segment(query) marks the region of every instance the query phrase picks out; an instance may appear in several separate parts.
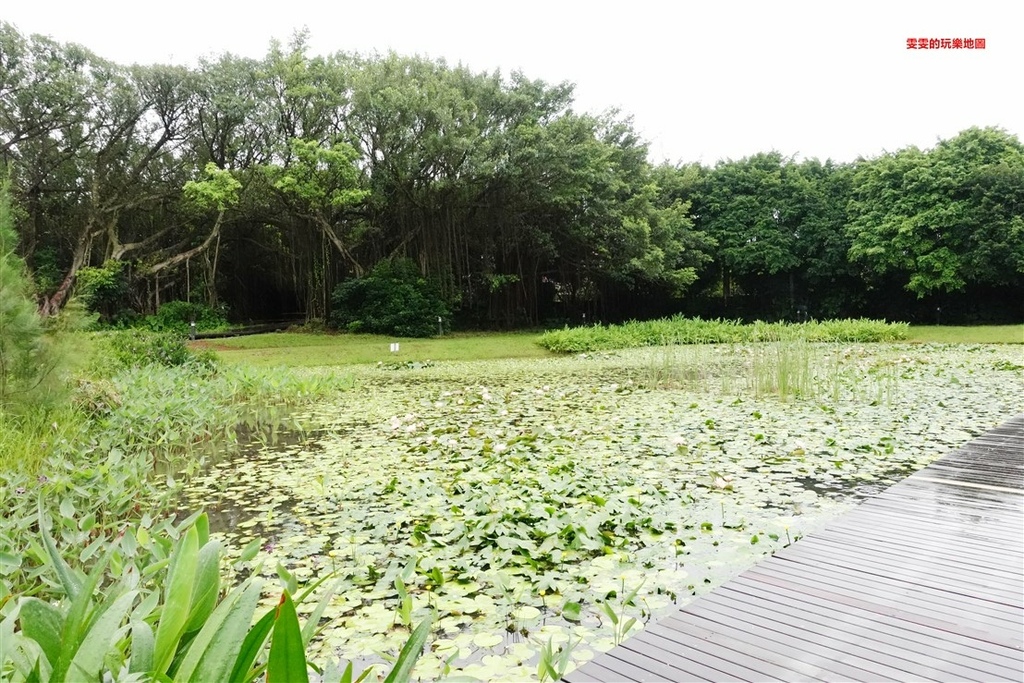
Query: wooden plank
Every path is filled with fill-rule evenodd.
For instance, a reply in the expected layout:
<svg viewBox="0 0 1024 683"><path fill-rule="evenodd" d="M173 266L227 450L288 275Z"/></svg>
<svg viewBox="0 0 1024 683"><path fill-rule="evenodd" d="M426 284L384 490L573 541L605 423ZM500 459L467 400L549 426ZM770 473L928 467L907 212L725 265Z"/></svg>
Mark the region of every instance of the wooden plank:
<svg viewBox="0 0 1024 683"><path fill-rule="evenodd" d="M1024 418L1023 414L982 435L918 473L887 489L818 532L779 552L708 595L694 601L588 665L602 678L566 678L570 680L651 680L1024 680Z"/></svg>
<svg viewBox="0 0 1024 683"><path fill-rule="evenodd" d="M939 628L948 631L960 626L976 630L986 638L990 638L992 633L1010 633L999 642L1012 642L1021 619L1021 613L985 613L974 609L975 602L956 608L949 602L929 602L886 590L872 591L855 585L825 584L814 579L811 573L780 570L777 564L770 567L759 567L758 572L751 574L750 581L757 582L762 590L801 590L817 601L834 603L841 602L848 607L871 611L892 620Z"/></svg>
<svg viewBox="0 0 1024 683"><path fill-rule="evenodd" d="M624 664L636 665L649 673L649 678L638 678L635 680L655 680L670 681L679 676L679 669L664 661L665 653L657 648L645 646L644 642L640 642L614 649L609 654L610 658L620 659ZM726 681L750 681L750 678L741 678L703 667L695 662L680 660L675 662L684 661L687 665L685 669L688 678L699 680Z"/></svg>
<svg viewBox="0 0 1024 683"><path fill-rule="evenodd" d="M890 558L888 567L885 556L866 552L855 553L843 548L814 543L780 557L779 561L806 562L816 562L826 565L842 566L865 574L891 578L957 594L966 595L1011 605L1016 603L1018 592L1013 589L1021 583L1012 575L968 574L936 568L935 572L929 571L928 565L908 562L901 557Z"/></svg>
<svg viewBox="0 0 1024 683"><path fill-rule="evenodd" d="M791 670L810 679L829 680L843 679L850 680L869 680L867 671L829 660L814 651L802 650L797 642L796 647L782 648L777 641L766 639L755 633L730 629L690 618L689 614L675 614L658 622L656 628L690 635L725 648L741 650L749 655Z"/></svg>
<svg viewBox="0 0 1024 683"><path fill-rule="evenodd" d="M796 557L782 559L778 562L763 566L762 569L805 574L821 582L823 573L827 573L827 582L864 593L874 591L890 600L905 602L912 600L926 607L933 605L939 610L947 607L959 614L963 609L962 597L943 590L927 587L918 582L902 581L889 576L868 575L846 566L826 565L804 558ZM986 601L974 601L971 606L972 613L981 615L989 619L1002 620L1015 623L1020 621L1021 607Z"/></svg>
<svg viewBox="0 0 1024 683"><path fill-rule="evenodd" d="M626 661L609 651L600 661L600 665L613 672L623 680L643 682L650 681L663 681L672 680L667 676L671 675L670 669L659 663L645 661L643 666L638 665L635 661ZM660 671L651 671L650 668L658 668Z"/></svg>
<svg viewBox="0 0 1024 683"><path fill-rule="evenodd" d="M852 593L835 586L823 587L800 582L784 575L780 577L773 573L774 567L757 567L746 574L748 578L759 581L769 586L803 590L808 594L834 603L838 609L854 607L873 612L888 619L894 619L919 625L961 634L978 640L1016 649L1016 643L1008 639L1006 629L992 629L969 618L969 614L966 609L959 617L954 614L939 615L927 612L912 604L884 601L859 592Z"/></svg>
<svg viewBox="0 0 1024 683"><path fill-rule="evenodd" d="M617 683L624 680L621 675L616 672L606 668L599 661L593 660L564 676L562 680L571 683Z"/></svg>
<svg viewBox="0 0 1024 683"><path fill-rule="evenodd" d="M922 522L911 523L905 519L894 520L889 516L883 515L861 514L859 509L857 514L852 514L840 524L829 527L829 531L841 531L864 534L880 534L882 530L902 543L921 544L927 543L938 544L956 544L958 553L965 551L973 555L987 552L994 561L1003 561L1014 568L1020 564L1007 558L1019 558L1024 556L1024 548L1017 549L1010 547L1005 548L1006 560L1001 552L997 557L992 557L991 544L993 540L1013 537L1014 532L1024 530L1024 524L1019 528L1007 530L1005 534L981 534L974 528L962 525L953 526L940 523L926 525Z"/></svg>
<svg viewBox="0 0 1024 683"><path fill-rule="evenodd" d="M1020 667L1020 657L1011 650L963 637L958 634L895 622L891 623L880 619L873 613L855 608L836 610L834 604L814 600L801 592L782 589L769 593L763 591L755 583L741 578L715 592L735 594L750 602L759 601L795 619L803 617L810 623L838 623L854 634L863 634L867 641L894 637L909 643L906 649L946 661L961 662L966 666L987 674L991 678L1001 678Z"/></svg>
<svg viewBox="0 0 1024 683"><path fill-rule="evenodd" d="M1009 576L979 572L965 573L940 565L938 561L930 563L907 556L895 551L890 555L862 547L855 554L841 544L830 544L815 538L815 543L795 548L794 552L786 555L785 559L801 558L814 558L826 564L836 564L846 561L846 566L853 567L870 574L899 577L909 581L917 581L934 588L944 589L963 595L968 595L1012 605L1018 602L1020 582Z"/></svg>
<svg viewBox="0 0 1024 683"><path fill-rule="evenodd" d="M841 529L831 529L815 534L815 541L824 544L838 544L855 551L863 549L873 552L890 552L894 557L907 556L923 561L930 555L944 561L952 549L949 543L940 542L914 534L887 533L887 538L870 537L860 530L846 526ZM991 547L987 559L981 555L983 549L959 544L956 547L957 556L957 571L979 572L986 575L1009 576L1015 579L1024 576L1024 569L1010 557L1005 563L992 558ZM1014 553L1014 557L1019 559L1020 555ZM893 544L899 549L894 551Z"/></svg>
<svg viewBox="0 0 1024 683"><path fill-rule="evenodd" d="M680 670L707 676L711 680L717 680L724 675L734 677L739 680L758 681L769 679L792 681L818 680L756 657L756 652L749 654L741 650L724 647L681 632L651 627L624 642L623 647L632 648L634 643L652 648L649 654Z"/></svg>
<svg viewBox="0 0 1024 683"><path fill-rule="evenodd" d="M896 518L932 520L938 523L945 523L954 518L960 522L971 515L984 516L984 526L980 526L977 531L983 533L989 529L998 534L1018 528L1021 517L1019 510L1007 504L1005 497L981 506L977 500L973 500L971 505L959 505L955 511L936 509L938 500L934 498L926 501L913 496L909 486L898 496L872 499L862 514L868 515L872 514L885 515ZM928 484L929 489L934 493L934 485Z"/></svg>
<svg viewBox="0 0 1024 683"><path fill-rule="evenodd" d="M871 676L883 676L898 680L935 678L936 670L929 666L907 659L899 649L890 644L882 644L872 647L837 639L835 630L811 629L804 622L782 623L776 620L752 619L748 610L736 609L716 599L702 600L689 611L686 616L703 618L718 624L728 624L734 627L758 633L777 642L781 639L798 640L813 648L819 654L825 654L837 662L856 662L857 667L869 671Z"/></svg>
<svg viewBox="0 0 1024 683"><path fill-rule="evenodd" d="M777 623L783 628L796 628L808 630L836 641L862 646L870 651L882 651L894 648L897 660L907 660L910 665L895 661L892 665L916 676L923 676L931 672L942 672L946 675L962 680L981 681L991 679L994 675L1005 676L1010 672L1006 667L987 666L974 660L953 660L917 639L908 636L908 632L895 629L881 629L879 623L866 620L857 621L847 618L845 612L837 610L833 615L824 615L810 611L795 610L790 606L757 599L733 590L715 591L713 604L727 606L753 617L759 617L762 623ZM917 663L923 660L929 662L928 671L922 671Z"/></svg>

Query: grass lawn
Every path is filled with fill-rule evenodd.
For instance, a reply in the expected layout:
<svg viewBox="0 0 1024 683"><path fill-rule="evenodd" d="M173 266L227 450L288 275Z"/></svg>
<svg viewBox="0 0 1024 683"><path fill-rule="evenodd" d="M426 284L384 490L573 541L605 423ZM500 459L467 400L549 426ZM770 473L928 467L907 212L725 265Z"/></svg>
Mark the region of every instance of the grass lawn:
<svg viewBox="0 0 1024 683"><path fill-rule="evenodd" d="M1024 343L1024 325L990 325L988 326L911 326L908 341L915 342L956 343L1007 343L1020 344Z"/></svg>
<svg viewBox="0 0 1024 683"><path fill-rule="evenodd" d="M380 335L284 333L254 335L197 342L196 346L213 349L226 362L266 366L285 365L291 367L334 366L396 362L459 360L478 360L551 357L557 355L537 346L538 332L489 333L456 333L432 339L402 339ZM908 341L924 343L1024 343L1024 325L998 326L911 326ZM390 343L400 342L400 352L390 353Z"/></svg>
<svg viewBox="0 0 1024 683"><path fill-rule="evenodd" d="M518 358L542 358L556 355L535 344L539 333L457 333L438 338L424 339L403 339L379 335L279 333L264 334L197 342L197 346L214 349L225 362L259 365L285 365L290 367L333 366L397 362L456 360L480 360ZM389 351L392 342L400 343L400 349L396 354Z"/></svg>

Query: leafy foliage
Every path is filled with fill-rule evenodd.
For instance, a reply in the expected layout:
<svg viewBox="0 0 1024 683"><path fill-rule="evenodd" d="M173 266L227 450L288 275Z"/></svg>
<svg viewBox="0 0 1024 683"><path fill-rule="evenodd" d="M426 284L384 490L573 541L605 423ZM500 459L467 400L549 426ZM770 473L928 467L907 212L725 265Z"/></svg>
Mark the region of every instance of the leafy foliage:
<svg viewBox="0 0 1024 683"><path fill-rule="evenodd" d="M323 614L334 618L322 633L320 656L376 657L399 649L412 624L436 608L435 636L415 675L438 680L446 673L485 680L529 680L538 674L543 647L550 640L555 671L563 654L573 667L631 630L718 584L765 554L781 548L863 495L869 495L962 443L979 424L997 424L1017 402L1018 383L994 362L1015 359L1015 348L872 344L814 345L814 362L836 363L839 396L793 391L782 401L771 387L748 387L741 377L758 348L770 359L776 343L670 348L705 352L696 360L720 373L707 388L644 384L647 366L662 357L662 348L515 361L447 362L416 370L357 369L361 393L317 407L323 428L302 441L223 461L188 485L187 505L230 511L216 521L227 547L240 548L258 535L271 541L246 569L269 575L278 562L300 580L338 571L338 597ZM252 490L266 491L266 500L252 501Z"/></svg>
<svg viewBox="0 0 1024 683"><path fill-rule="evenodd" d="M205 332L227 328L228 324L222 309L215 309L205 304L182 301L172 301L161 305L154 315L146 317L143 322L150 329L157 332L173 333L181 338L185 337L190 333L191 322L195 323L196 331Z"/></svg>
<svg viewBox="0 0 1024 683"><path fill-rule="evenodd" d="M80 46L26 34L7 23L0 25L0 53L10 56L0 77L0 135L23 220L17 221L46 316L64 308L81 274L105 319L152 312L166 298L193 300L200 290L210 306L223 299L247 318L275 318L300 312L312 319L327 319L330 294L341 281L366 274L382 261L408 256L434 281L460 321L491 327L536 326L545 320L618 319L675 314L793 320L804 307L815 315L923 318L941 302L948 316L1017 320L1024 256L1020 251L1022 170L1019 139L999 129L969 129L927 151L910 149L847 164L795 159L774 151L714 164L651 165L647 146L627 114L580 112L572 84L534 81L523 74L481 73L433 59L400 55L312 54L304 32L255 59L222 54L192 66L114 64Z"/></svg>
<svg viewBox="0 0 1024 683"><path fill-rule="evenodd" d="M207 351L194 351L187 346L187 337L179 332L158 332L140 328L126 330L119 330L97 333L92 337L96 343L93 368L99 376L108 376L126 368L154 365L172 367L192 364L209 368L216 364L215 356ZM178 321L174 319L173 324L177 325Z"/></svg>
<svg viewBox="0 0 1024 683"><path fill-rule="evenodd" d="M125 672L154 679L188 681L253 681L265 671L268 681L308 681L307 642L326 601L313 611L313 621L301 628L292 595L286 587L280 594L280 601L260 618L254 618L264 589L260 579L248 579L221 595L221 543L209 538L207 516L194 515L178 526L166 527L167 536L157 536L150 547L155 553L128 554L129 566L111 567L115 557L126 557L124 544L116 540L108 544L86 575L66 562L47 528L47 520L40 511L39 526L50 564L65 598L53 603L34 597L21 597L0 608L0 632L4 640L0 655L0 670L5 671L5 680L47 683L100 679ZM397 659L387 681L405 681L423 649L431 623L429 619L420 624ZM304 600L321 581L297 597Z"/></svg>
<svg viewBox="0 0 1024 683"><path fill-rule="evenodd" d="M1020 218L1024 200L1024 147L1014 136L998 130L971 128L944 142L926 153L912 147L879 158L858 168L853 205L853 219L848 228L853 240L849 255L875 276L892 275L900 278L906 289L920 298L936 292L957 292L974 283L1021 285L1024 269L1024 219Z"/></svg>
<svg viewBox="0 0 1024 683"><path fill-rule="evenodd" d="M14 230L14 213L10 201L7 180L0 184L0 414L16 405L29 406L37 402L48 400L53 386L49 381L54 373L59 359L54 350L53 339L48 337L36 310L31 282L23 260L16 254L17 236Z"/></svg>
<svg viewBox="0 0 1024 683"><path fill-rule="evenodd" d="M870 342L897 341L906 339L909 327L904 323L890 323L868 320L839 320L792 324L759 322L748 324L725 320L707 320L677 316L669 319L646 321L633 321L618 325L578 327L546 332L538 341L540 345L552 351L563 353L578 353L674 344L699 344L774 341L790 339L824 342Z"/></svg>
<svg viewBox="0 0 1024 683"><path fill-rule="evenodd" d="M76 287L78 293L89 311L100 314L105 320L111 320L124 306L129 289L127 278L125 274L125 262L110 260L97 267L85 266L78 271Z"/></svg>
<svg viewBox="0 0 1024 683"><path fill-rule="evenodd" d="M391 261L382 261L366 276L344 282L337 287L332 296L332 321L337 327L351 331L395 335L403 337L433 337L438 331L438 318L445 322L450 313L438 287L431 281L418 273L415 264L405 258Z"/></svg>

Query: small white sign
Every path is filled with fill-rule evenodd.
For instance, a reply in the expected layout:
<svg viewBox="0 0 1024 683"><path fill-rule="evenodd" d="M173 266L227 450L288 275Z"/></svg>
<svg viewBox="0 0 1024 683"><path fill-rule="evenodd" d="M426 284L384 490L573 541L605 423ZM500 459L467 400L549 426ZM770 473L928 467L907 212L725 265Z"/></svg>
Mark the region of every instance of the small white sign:
<svg viewBox="0 0 1024 683"><path fill-rule="evenodd" d="M399 351L399 343L391 343L390 346L390 352L395 353Z"/></svg>

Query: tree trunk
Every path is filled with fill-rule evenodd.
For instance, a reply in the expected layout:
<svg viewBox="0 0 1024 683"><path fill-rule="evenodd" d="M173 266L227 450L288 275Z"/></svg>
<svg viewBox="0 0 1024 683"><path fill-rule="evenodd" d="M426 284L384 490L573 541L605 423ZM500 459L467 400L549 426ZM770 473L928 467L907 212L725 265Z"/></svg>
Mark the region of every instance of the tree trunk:
<svg viewBox="0 0 1024 683"><path fill-rule="evenodd" d="M207 303L210 308L214 308L217 304L216 278L219 253L219 249L221 238L220 234L218 234L214 245L212 259L206 254L207 270L206 279Z"/></svg>
<svg viewBox="0 0 1024 683"><path fill-rule="evenodd" d="M88 224L82 235L77 242L71 265L57 289L50 297L41 297L39 308L39 314L43 317L49 317L55 315L61 311L69 299L76 280L78 271L87 263L95 234Z"/></svg>

